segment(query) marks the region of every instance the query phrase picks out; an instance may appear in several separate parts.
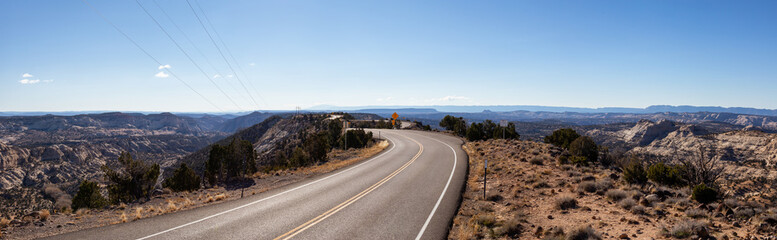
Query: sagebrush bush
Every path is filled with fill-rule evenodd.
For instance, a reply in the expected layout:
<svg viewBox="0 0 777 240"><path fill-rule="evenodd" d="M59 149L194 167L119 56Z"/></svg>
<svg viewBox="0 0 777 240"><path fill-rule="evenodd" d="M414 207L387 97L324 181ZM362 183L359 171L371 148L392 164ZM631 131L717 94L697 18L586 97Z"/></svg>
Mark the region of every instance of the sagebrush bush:
<svg viewBox="0 0 777 240"><path fill-rule="evenodd" d="M627 183L631 184L635 184L644 185L647 181L647 174L643 166L640 162L636 161L632 161L632 162L626 165L623 170L623 178Z"/></svg>
<svg viewBox="0 0 777 240"><path fill-rule="evenodd" d="M596 162L598 159L599 149L595 142L591 138L587 136L581 136L576 139L570 143L569 148L569 153L577 157L582 157L586 160L583 162L578 163L582 165L587 165L587 163L592 162ZM573 158L573 164L575 162Z"/></svg>
<svg viewBox="0 0 777 240"><path fill-rule="evenodd" d="M632 210L630 209L638 203L633 199L629 198L625 198L618 203L619 206L626 210Z"/></svg>
<svg viewBox="0 0 777 240"><path fill-rule="evenodd" d="M741 208L734 210L734 216L738 218L747 219L748 219L754 216L755 214L755 210L752 208L746 207L742 207L744 208Z"/></svg>
<svg viewBox="0 0 777 240"><path fill-rule="evenodd" d="M673 237L682 239L687 238L693 235L698 235L703 232L707 232L706 228L706 224L692 220L687 221L681 221L673 227L668 233Z"/></svg>
<svg viewBox="0 0 777 240"><path fill-rule="evenodd" d="M556 198L555 203L555 208L563 210L575 208L577 207L577 201L573 196L569 195L564 195Z"/></svg>
<svg viewBox="0 0 777 240"><path fill-rule="evenodd" d="M537 156L533 157L529 162L532 164L537 165L543 165L543 159L541 158L542 157Z"/></svg>
<svg viewBox="0 0 777 240"><path fill-rule="evenodd" d="M594 229L589 225L585 226L582 226L575 228L569 232L566 236L565 240L598 240L602 239L600 235L596 233Z"/></svg>
<svg viewBox="0 0 777 240"><path fill-rule="evenodd" d="M686 216L687 216L691 218L705 218L708 216L708 212L706 210L694 208L692 208L685 211Z"/></svg>
<svg viewBox="0 0 777 240"><path fill-rule="evenodd" d="M578 191L581 192L587 192L592 193L597 191L596 183L593 181L583 181L585 182L581 182L578 186Z"/></svg>
<svg viewBox="0 0 777 240"><path fill-rule="evenodd" d="M489 227L493 226L496 222L496 217L492 214L480 214L475 217L476 224L477 223L483 226Z"/></svg>
<svg viewBox="0 0 777 240"><path fill-rule="evenodd" d="M502 223L501 223L499 227L494 228L494 235L499 236L506 236L512 238L517 238L523 230L523 226L521 225L520 225L519 221L512 219L513 220L508 220Z"/></svg>
<svg viewBox="0 0 777 240"><path fill-rule="evenodd" d="M723 203L728 207L732 209L736 208L740 206L740 204L738 200L734 198L726 198Z"/></svg>
<svg viewBox="0 0 777 240"><path fill-rule="evenodd" d="M628 195L626 191L618 189L612 189L608 191L605 194L606 197L615 202L617 202L628 197Z"/></svg>
<svg viewBox="0 0 777 240"><path fill-rule="evenodd" d="M638 205L636 205L632 207L631 210L632 213L640 215L644 215L646 212L646 208L644 206Z"/></svg>
<svg viewBox="0 0 777 240"><path fill-rule="evenodd" d="M717 200L718 194L717 190L713 188L709 187L702 183L694 187L693 190L692 194L692 198L700 203L704 203L704 204L713 202Z"/></svg>
<svg viewBox="0 0 777 240"><path fill-rule="evenodd" d="M50 216L51 215L49 210L45 209L38 211L39 215L39 219L42 221L47 221Z"/></svg>
<svg viewBox="0 0 777 240"><path fill-rule="evenodd" d="M102 208L108 204L106 199L101 195L99 187L96 182L94 182L85 180L79 185L79 189L75 197L73 198L71 208L77 210L80 208Z"/></svg>

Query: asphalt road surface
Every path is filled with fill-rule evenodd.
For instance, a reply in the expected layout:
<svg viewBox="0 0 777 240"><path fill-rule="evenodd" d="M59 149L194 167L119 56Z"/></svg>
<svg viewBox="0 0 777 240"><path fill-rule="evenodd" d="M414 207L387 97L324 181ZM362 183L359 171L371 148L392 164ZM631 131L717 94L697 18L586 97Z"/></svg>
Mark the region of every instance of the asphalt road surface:
<svg viewBox="0 0 777 240"><path fill-rule="evenodd" d="M461 148L462 141L450 136L436 133L404 130L388 130L382 129L379 136L390 141L390 146L376 156L346 168L241 199L140 220L54 236L53 239L444 239L456 210L466 175L467 155ZM372 130L376 137L379 130Z"/></svg>

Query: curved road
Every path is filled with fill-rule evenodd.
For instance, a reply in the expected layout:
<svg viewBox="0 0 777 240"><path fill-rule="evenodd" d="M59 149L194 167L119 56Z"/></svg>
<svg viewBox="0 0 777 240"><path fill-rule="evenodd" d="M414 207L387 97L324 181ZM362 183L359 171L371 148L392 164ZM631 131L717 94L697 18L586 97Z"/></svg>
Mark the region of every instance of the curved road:
<svg viewBox="0 0 777 240"><path fill-rule="evenodd" d="M242 199L136 221L53 236L54 239L443 239L447 237L448 228L457 208L466 173L467 157L461 148L462 140L446 135L429 132L382 129L379 134L390 141L390 146L376 156L346 168ZM377 136L377 130L371 130Z"/></svg>

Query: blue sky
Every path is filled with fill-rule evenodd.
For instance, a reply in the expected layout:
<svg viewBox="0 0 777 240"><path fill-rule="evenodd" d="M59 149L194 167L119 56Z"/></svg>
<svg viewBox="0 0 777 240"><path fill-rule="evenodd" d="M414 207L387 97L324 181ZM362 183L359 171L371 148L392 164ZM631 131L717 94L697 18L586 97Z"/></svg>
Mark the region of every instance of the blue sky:
<svg viewBox="0 0 777 240"><path fill-rule="evenodd" d="M110 26L82 1L32 1L0 1L0 111L68 111L91 110L147 111L231 111L261 109L291 109L322 104L343 106L384 105L537 105L583 107L642 107L661 104L777 108L777 1L323 1L193 1L199 3L237 61L230 62L256 101L255 105L231 71L185 1L156 0L194 44L193 46L172 24L152 0L139 0L207 74L202 74L159 29L134 1L88 1L169 69L163 69ZM170 75L170 70L219 107L213 106ZM234 104L207 79L211 79L238 104Z"/></svg>

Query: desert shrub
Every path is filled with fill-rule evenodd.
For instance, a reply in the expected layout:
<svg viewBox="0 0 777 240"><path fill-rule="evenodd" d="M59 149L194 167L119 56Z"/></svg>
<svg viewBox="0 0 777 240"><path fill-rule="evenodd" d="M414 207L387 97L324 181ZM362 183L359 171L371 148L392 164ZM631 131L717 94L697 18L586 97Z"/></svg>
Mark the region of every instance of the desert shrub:
<svg viewBox="0 0 777 240"><path fill-rule="evenodd" d="M547 181L542 180L540 181L539 181L533 184L533 188L537 189L538 188L547 188L551 186L546 182Z"/></svg>
<svg viewBox="0 0 777 240"><path fill-rule="evenodd" d="M536 156L534 157L529 161L531 164L538 165L543 165L543 159L540 157Z"/></svg>
<svg viewBox="0 0 777 240"><path fill-rule="evenodd" d="M632 199L636 200L640 200L644 195L645 194L638 190L632 190L630 193Z"/></svg>
<svg viewBox="0 0 777 240"><path fill-rule="evenodd" d="M499 236L506 236L512 238L517 238L520 234L521 233L523 228L520 224L518 220L512 219L506 221L499 225L501 225L501 226L494 228L494 235Z"/></svg>
<svg viewBox="0 0 777 240"><path fill-rule="evenodd" d="M619 206L626 210L632 210L630 209L638 203L633 199L629 198L625 198L618 203Z"/></svg>
<svg viewBox="0 0 777 240"><path fill-rule="evenodd" d="M636 205L632 207L631 210L632 213L641 215L645 214L646 210L647 209L643 206L639 205Z"/></svg>
<svg viewBox="0 0 777 240"><path fill-rule="evenodd" d="M763 216L761 220L765 223L769 224L773 226L777 226L777 213L773 212L772 213L766 214Z"/></svg>
<svg viewBox="0 0 777 240"><path fill-rule="evenodd" d="M555 208L563 210L575 208L577 207L577 201L573 196L569 195L563 195L565 196L560 196L555 199Z"/></svg>
<svg viewBox="0 0 777 240"><path fill-rule="evenodd" d="M602 239L600 235L596 233L594 229L589 225L585 226L581 226L576 228L572 230L567 234L565 239L568 240L597 240Z"/></svg>
<svg viewBox="0 0 777 240"><path fill-rule="evenodd" d="M692 208L685 211L686 216L690 217L691 218L704 218L708 216L708 212L706 210L694 208Z"/></svg>
<svg viewBox="0 0 777 240"><path fill-rule="evenodd" d="M643 166L640 162L636 161L632 161L632 162L626 165L623 170L623 178L627 183L632 184L644 185L647 181L647 174Z"/></svg>
<svg viewBox="0 0 777 240"><path fill-rule="evenodd" d="M613 182L607 179L603 179L596 181L596 183L597 193L601 195L613 187Z"/></svg>
<svg viewBox="0 0 777 240"><path fill-rule="evenodd" d="M585 182L581 182L578 186L578 191L583 192L587 192L592 193L597 191L596 183L593 181L583 181Z"/></svg>
<svg viewBox="0 0 777 240"><path fill-rule="evenodd" d="M10 225L11 221L11 220L4 217L2 218L0 218L0 228L4 228Z"/></svg>
<svg viewBox="0 0 777 240"><path fill-rule="evenodd" d="M692 196L692 200L693 199L701 203L710 203L716 201L718 193L716 189L709 187L702 183L698 185L693 188Z"/></svg>
<svg viewBox="0 0 777 240"><path fill-rule="evenodd" d="M587 162L593 162L597 161L599 152L598 147L594 141L590 137L582 136L572 141L569 146L569 153L575 156L579 156L585 158Z"/></svg>
<svg viewBox="0 0 777 240"><path fill-rule="evenodd" d="M747 219L748 219L754 216L755 214L755 212L753 208L744 207L742 208L741 208L734 210L734 216L738 218Z"/></svg>
<svg viewBox="0 0 777 240"><path fill-rule="evenodd" d="M557 162L560 165L569 164L571 156L567 154L563 154L558 157Z"/></svg>
<svg viewBox="0 0 777 240"><path fill-rule="evenodd" d="M617 202L628 197L628 196L627 192L619 189L614 189L607 191L605 194L606 197L613 201Z"/></svg>
<svg viewBox="0 0 777 240"><path fill-rule="evenodd" d="M554 131L551 135L545 137L544 140L545 143L549 143L563 148L568 149L571 143L580 136L577 132L570 128L559 129Z"/></svg>
<svg viewBox="0 0 777 240"><path fill-rule="evenodd" d="M585 166L587 165L589 161L586 157L582 156L570 156L569 158L568 156L568 161L573 164L578 165Z"/></svg>
<svg viewBox="0 0 777 240"><path fill-rule="evenodd" d="M39 220L44 221L48 220L48 219L50 216L51 215L49 210L47 209L43 209L38 212Z"/></svg>
<svg viewBox="0 0 777 240"><path fill-rule="evenodd" d="M678 186L684 184L682 176L683 171L681 166L667 165L663 163L659 162L650 166L647 170L647 178L657 183L669 186Z"/></svg>
<svg viewBox="0 0 777 240"><path fill-rule="evenodd" d="M66 211L66 209L71 207L72 201L72 197L68 194L61 190L57 185L53 184L44 184L44 194L49 198L54 201L54 209L61 211Z"/></svg>
<svg viewBox="0 0 777 240"><path fill-rule="evenodd" d="M185 163L182 163L179 168L176 169L171 177L166 179L163 183L163 186L171 189L174 191L189 191L196 190L200 188L201 179L199 175L197 175L195 171L187 166Z"/></svg>
<svg viewBox="0 0 777 240"><path fill-rule="evenodd" d="M736 208L740 206L740 204L738 200L734 198L728 198L723 201L723 204L732 209Z"/></svg>
<svg viewBox="0 0 777 240"><path fill-rule="evenodd" d="M107 200L101 195L99 187L96 182L94 182L85 180L79 185L79 189L75 197L73 198L71 208L77 210L80 208L101 208L107 205Z"/></svg>
<svg viewBox="0 0 777 240"><path fill-rule="evenodd" d="M697 152L697 154L683 161L683 175L688 184L695 186L702 184L710 186L714 186L716 182L722 175L724 170L723 165L718 159L711 156L704 147L700 147Z"/></svg>
<svg viewBox="0 0 777 240"><path fill-rule="evenodd" d="M653 203L660 202L661 200L659 196L655 194L649 194L651 195L647 195L645 198L648 202L652 204Z"/></svg>
<svg viewBox="0 0 777 240"><path fill-rule="evenodd" d="M701 233L707 233L706 226L704 223L692 220L687 221L680 221L677 225L673 226L669 232L670 236L681 239L687 238L693 235L698 235L696 236L702 235Z"/></svg>
<svg viewBox="0 0 777 240"><path fill-rule="evenodd" d="M689 201L688 200L684 198L675 197L673 198L668 198L665 202L668 204L673 205L679 207L684 207L689 205Z"/></svg>
<svg viewBox="0 0 777 240"><path fill-rule="evenodd" d="M111 182L108 186L108 191L111 202L116 203L122 202L126 203L131 202L144 197L149 200L160 173L160 168L158 164L149 164L139 160L134 160L129 153L125 152L119 156L118 162L121 164L121 168L115 170L105 165L102 168L105 174L105 178Z"/></svg>
<svg viewBox="0 0 777 240"><path fill-rule="evenodd" d="M494 215L490 214L479 214L481 215L477 215L475 219L476 223L483 226L489 227L493 226L496 222L496 218Z"/></svg>

